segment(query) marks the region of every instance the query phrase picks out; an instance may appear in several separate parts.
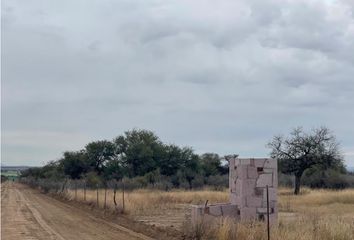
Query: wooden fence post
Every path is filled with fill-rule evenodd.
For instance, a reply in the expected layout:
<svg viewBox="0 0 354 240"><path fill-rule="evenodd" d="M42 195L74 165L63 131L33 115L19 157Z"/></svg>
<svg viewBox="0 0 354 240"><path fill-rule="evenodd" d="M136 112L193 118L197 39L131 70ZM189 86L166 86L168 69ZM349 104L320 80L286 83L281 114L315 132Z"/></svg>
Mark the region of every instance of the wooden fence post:
<svg viewBox="0 0 354 240"><path fill-rule="evenodd" d="M123 208L123 212L125 212L125 184L124 179L122 179L123 187L122 198Z"/></svg>
<svg viewBox="0 0 354 240"><path fill-rule="evenodd" d="M107 190L107 186L105 186L105 190L104 199L104 208L105 210L107 205L106 204Z"/></svg>
<svg viewBox="0 0 354 240"><path fill-rule="evenodd" d="M96 190L97 194L96 203L97 207L99 207L99 193L98 184L96 184L96 188L97 192Z"/></svg>
<svg viewBox="0 0 354 240"><path fill-rule="evenodd" d="M86 180L85 178L84 187L84 201L86 201Z"/></svg>
<svg viewBox="0 0 354 240"><path fill-rule="evenodd" d="M116 210L117 208L116 196L117 184L115 180L114 187L114 191L113 200L115 207Z"/></svg>
<svg viewBox="0 0 354 240"><path fill-rule="evenodd" d="M78 182L74 181L75 193L75 201L77 201L77 183Z"/></svg>
<svg viewBox="0 0 354 240"><path fill-rule="evenodd" d="M66 178L62 186L61 193L63 193L65 189L68 179Z"/></svg>

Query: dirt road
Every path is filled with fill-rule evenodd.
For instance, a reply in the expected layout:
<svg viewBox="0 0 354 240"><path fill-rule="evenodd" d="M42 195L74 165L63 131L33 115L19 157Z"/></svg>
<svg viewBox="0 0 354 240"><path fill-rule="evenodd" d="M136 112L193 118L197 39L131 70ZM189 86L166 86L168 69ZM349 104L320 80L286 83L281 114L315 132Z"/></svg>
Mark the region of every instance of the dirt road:
<svg viewBox="0 0 354 240"><path fill-rule="evenodd" d="M1 239L8 240L30 239L49 240L66 240L73 239L77 240L81 239L90 240L116 239L129 240L150 240L151 238L135 232L114 223L98 218L87 212L54 199L29 188L23 185L11 182L2 183L1 208Z"/></svg>

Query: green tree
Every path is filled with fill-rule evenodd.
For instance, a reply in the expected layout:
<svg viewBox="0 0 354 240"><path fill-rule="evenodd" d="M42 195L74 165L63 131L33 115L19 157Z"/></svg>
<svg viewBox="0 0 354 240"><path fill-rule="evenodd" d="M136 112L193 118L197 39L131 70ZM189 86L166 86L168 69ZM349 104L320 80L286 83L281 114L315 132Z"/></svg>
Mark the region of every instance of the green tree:
<svg viewBox="0 0 354 240"><path fill-rule="evenodd" d="M155 170L150 172L149 172L146 174L144 176L148 183L154 185L158 182L161 178L160 170L158 169Z"/></svg>
<svg viewBox="0 0 354 240"><path fill-rule="evenodd" d="M59 159L60 165L61 170L62 169L63 173L73 179L78 179L80 178L82 174L86 173L88 170L88 164L86 158L85 152L83 151L75 151L77 152L70 151L66 151L68 152L64 152L63 157L60 161Z"/></svg>
<svg viewBox="0 0 354 240"><path fill-rule="evenodd" d="M130 177L138 176L142 176L158 168L159 162L163 155L163 144L159 139L153 132L145 130L140 130L134 129L134 130L125 132L125 135L117 137L114 141L116 148L116 154L119 159L126 170L127 170Z"/></svg>
<svg viewBox="0 0 354 240"><path fill-rule="evenodd" d="M214 153L206 153L200 156L201 166L204 173L206 177L208 177L212 175L216 175L221 173L221 171L220 171L222 167L221 165L221 161L219 155Z"/></svg>
<svg viewBox="0 0 354 240"><path fill-rule="evenodd" d="M123 168L120 160L118 159L114 159L109 161L108 161L104 170L104 178L107 180L113 179L116 180L121 180L124 176L124 168Z"/></svg>
<svg viewBox="0 0 354 240"><path fill-rule="evenodd" d="M200 165L199 156L193 152L192 148L184 147L183 149L182 147L181 157L182 163L183 163L180 170L180 174L182 174L187 181L191 190L192 186L192 182L200 172Z"/></svg>
<svg viewBox="0 0 354 240"><path fill-rule="evenodd" d="M312 188L323 188L342 189L348 187L349 183L347 181L345 177L346 175L335 169L327 169L325 170L320 167L313 167L311 168L306 170L303 175L302 180L302 184L308 186Z"/></svg>
<svg viewBox="0 0 354 240"><path fill-rule="evenodd" d="M104 172L105 165L108 161L112 160L116 157L115 152L115 146L112 142L105 140L101 140L103 141L98 141L92 142L88 144L85 146L85 150L87 158L87 160L91 168L99 175L100 175Z"/></svg>
<svg viewBox="0 0 354 240"><path fill-rule="evenodd" d="M21 171L21 177L32 177L37 180L38 178L42 178L43 176L41 170L43 168L39 167L32 167L30 168L29 168L25 170Z"/></svg>
<svg viewBox="0 0 354 240"><path fill-rule="evenodd" d="M162 154L161 153L162 157L159 162L160 171L162 175L171 176L176 174L179 169L183 166L184 162L184 161L182 157L182 149L179 147L175 145L171 144L172 145L166 145L164 146L164 150Z"/></svg>
<svg viewBox="0 0 354 240"><path fill-rule="evenodd" d="M60 163L60 161L50 161L50 162L41 168L41 177L43 178L55 180L59 180L64 178L65 177L64 174L62 167L62 166Z"/></svg>
<svg viewBox="0 0 354 240"><path fill-rule="evenodd" d="M339 145L334 135L325 127L314 129L308 133L304 132L302 128L298 127L293 130L287 138L280 136L276 136L269 142L267 146L272 149L270 156L279 160L279 165L280 169L283 173L295 175L295 181L294 194L299 194L300 190L301 178L305 170L317 165L318 165L324 168L341 168L343 165L343 159L339 150Z"/></svg>

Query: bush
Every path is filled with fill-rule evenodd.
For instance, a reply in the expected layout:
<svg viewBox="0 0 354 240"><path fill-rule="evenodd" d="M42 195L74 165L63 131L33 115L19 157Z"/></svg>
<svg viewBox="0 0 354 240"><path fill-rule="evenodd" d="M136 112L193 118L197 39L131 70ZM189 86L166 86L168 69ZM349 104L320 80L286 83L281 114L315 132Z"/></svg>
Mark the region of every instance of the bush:
<svg viewBox="0 0 354 240"><path fill-rule="evenodd" d="M343 176L348 185L348 187L353 188L354 188L354 174L346 174L348 175Z"/></svg>
<svg viewBox="0 0 354 240"><path fill-rule="evenodd" d="M192 180L191 184L192 182L192 188L202 188L204 185L204 177L202 175L198 175Z"/></svg>
<svg viewBox="0 0 354 240"><path fill-rule="evenodd" d="M88 187L93 188L91 187L95 188L97 185L101 185L102 184L102 180L101 179L97 174L96 172L88 172L85 176L86 182Z"/></svg>
<svg viewBox="0 0 354 240"><path fill-rule="evenodd" d="M294 176L281 173L278 173L278 185L284 187L293 187L294 185Z"/></svg>
<svg viewBox="0 0 354 240"><path fill-rule="evenodd" d="M228 188L229 182L229 178L228 174L223 174L225 175L213 175L206 178L206 185L211 186L216 190L221 190L225 188Z"/></svg>
<svg viewBox="0 0 354 240"><path fill-rule="evenodd" d="M342 189L348 187L349 185L345 176L345 175L342 174L332 169L327 170L309 169L310 170L306 171L302 179L303 184L312 188L323 188L338 189Z"/></svg>

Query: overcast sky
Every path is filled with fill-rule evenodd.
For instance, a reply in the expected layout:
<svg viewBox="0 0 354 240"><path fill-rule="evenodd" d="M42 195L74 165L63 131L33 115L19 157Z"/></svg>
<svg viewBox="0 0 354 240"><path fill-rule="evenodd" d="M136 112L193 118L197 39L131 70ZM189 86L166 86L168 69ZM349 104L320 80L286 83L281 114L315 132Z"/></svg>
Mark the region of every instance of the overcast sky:
<svg viewBox="0 0 354 240"><path fill-rule="evenodd" d="M29 1L3 0L2 5L2 163L9 165L41 165L50 160L58 159L65 150L79 150L92 140L111 139L129 129L138 128L153 130L164 142L193 147L197 153L214 152L221 154L237 153L244 157L268 156L269 150L264 145L276 134L287 134L293 127L303 126L307 129L324 125L330 128L340 141L347 165L354 166L354 1L304 0L217 0L112 0L74 1L68 0L46 1L33 0Z"/></svg>

